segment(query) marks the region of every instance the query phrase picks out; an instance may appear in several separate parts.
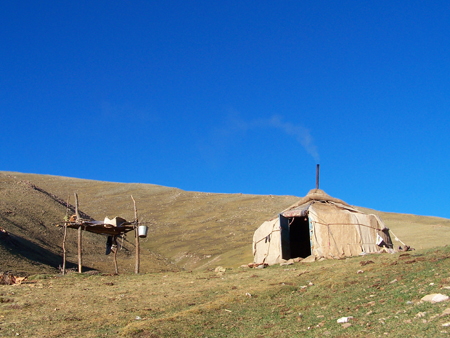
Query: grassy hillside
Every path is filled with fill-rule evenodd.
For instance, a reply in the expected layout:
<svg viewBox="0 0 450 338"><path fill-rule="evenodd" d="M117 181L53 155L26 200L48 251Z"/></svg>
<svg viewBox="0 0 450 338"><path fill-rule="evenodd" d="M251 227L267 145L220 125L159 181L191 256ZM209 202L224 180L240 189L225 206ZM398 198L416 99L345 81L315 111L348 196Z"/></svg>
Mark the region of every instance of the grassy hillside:
<svg viewBox="0 0 450 338"><path fill-rule="evenodd" d="M141 274L104 275L70 274L65 276L47 275L31 276L25 284L13 286L0 285L0 335L27 337L137 337L145 338L176 337L323 337L441 337L450 334L450 314L449 301L434 304L421 301L422 297L431 294L450 295L450 246L438 249L413 251L408 253L383 254L284 266L274 266L263 269L232 269L221 273L205 270ZM351 317L346 324L337 323L341 317Z"/></svg>
<svg viewBox="0 0 450 338"><path fill-rule="evenodd" d="M136 199L140 221L149 226L149 236L141 242L141 271L173 270L178 267L188 269L220 265L235 266L253 261L251 247L253 232L265 219L274 215L279 210L291 204L297 198L286 196L263 196L236 194L214 194L193 192L147 184L126 184L94 181L60 177L5 172L0 174L1 190L0 197L3 202L0 206L1 226L13 235L22 237L37 243L41 241L51 243L51 252L61 256L62 230L51 225L62 220L66 212L65 206L57 203L47 195L52 194L63 200L70 198L70 203L74 204L73 192L78 193L81 210L95 219L102 220L106 217L121 216L131 221L134 217L133 205L130 195ZM84 241L84 261L87 266L104 271L111 271L113 265L110 257L103 254L106 240L103 236L88 234ZM130 242L125 241L125 253L119 252L119 268L121 272L130 272L134 270L134 258L131 254L134 249L134 239L131 235ZM76 262L76 232L69 229L69 250L71 262ZM25 210L26 218L19 218L19 210ZM33 184L49 194L43 193L32 188ZM38 224L45 225L45 232L41 233ZM22 232L17 224L32 231ZM158 260L159 264L150 264L146 256L152 261ZM8 213L11 208L17 211L14 215Z"/></svg>
<svg viewBox="0 0 450 338"><path fill-rule="evenodd" d="M140 221L149 226L149 236L141 242L141 272L189 270L213 268L219 265L233 267L252 262L252 234L260 224L297 200L295 196L269 196L234 194L219 194L192 192L149 184L129 184L106 182L42 175L0 172L0 226L10 233L8 241L0 241L0 253L3 258L0 262L0 271L11 270L24 273L54 272L61 263L62 251L62 229L53 225L63 220L66 210L64 201L70 198L70 203L74 204L73 193L78 193L81 211L99 221L107 217L121 216L131 221L134 217L133 205L130 195L136 199ZM439 218L378 212L371 210L380 215L387 225L403 241L415 248L429 248L446 244L450 229L450 220ZM83 262L87 269L95 269L105 272L113 272L112 257L104 255L106 237L86 232L83 242L84 247ZM120 272L134 272L134 237L130 234L118 256ZM76 231L68 229L68 262L76 263Z"/></svg>

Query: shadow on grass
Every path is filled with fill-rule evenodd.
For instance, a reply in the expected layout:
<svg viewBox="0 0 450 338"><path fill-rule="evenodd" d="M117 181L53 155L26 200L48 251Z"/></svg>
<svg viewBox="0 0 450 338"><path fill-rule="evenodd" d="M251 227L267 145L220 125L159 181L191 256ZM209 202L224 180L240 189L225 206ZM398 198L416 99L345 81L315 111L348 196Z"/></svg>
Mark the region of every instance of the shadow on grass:
<svg viewBox="0 0 450 338"><path fill-rule="evenodd" d="M0 240L0 246L7 250L11 255L16 257L19 259L24 259L30 262L34 265L45 265L57 269L63 264L63 257L30 241L22 237L9 233L7 237ZM72 262L66 261L66 269L77 269L78 265ZM90 271L95 269L83 266L83 271Z"/></svg>

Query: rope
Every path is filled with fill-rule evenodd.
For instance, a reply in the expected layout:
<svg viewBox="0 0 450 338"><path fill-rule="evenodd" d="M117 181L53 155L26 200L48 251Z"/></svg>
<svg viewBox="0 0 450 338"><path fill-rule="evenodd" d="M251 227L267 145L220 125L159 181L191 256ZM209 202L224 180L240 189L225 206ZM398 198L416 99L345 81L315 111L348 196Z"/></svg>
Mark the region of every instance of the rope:
<svg viewBox="0 0 450 338"><path fill-rule="evenodd" d="M265 261L270 251L271 244L272 240L271 237L270 237L275 230L274 229L276 223L274 223L272 229L271 233L268 235L269 237L269 245L267 246L267 250L264 256L264 260L263 258L262 263L265 263ZM267 236L265 237L266 239L267 237Z"/></svg>
<svg viewBox="0 0 450 338"><path fill-rule="evenodd" d="M330 226L328 225L352 225L350 226L356 225L363 226L374 229L378 231L380 231L383 229L379 229L375 227L369 225L358 223L333 223L319 222L315 222L322 225Z"/></svg>
<svg viewBox="0 0 450 338"><path fill-rule="evenodd" d="M394 234L392 230L389 229L389 230L395 238L394 239L400 242L405 246L407 245L402 241Z"/></svg>

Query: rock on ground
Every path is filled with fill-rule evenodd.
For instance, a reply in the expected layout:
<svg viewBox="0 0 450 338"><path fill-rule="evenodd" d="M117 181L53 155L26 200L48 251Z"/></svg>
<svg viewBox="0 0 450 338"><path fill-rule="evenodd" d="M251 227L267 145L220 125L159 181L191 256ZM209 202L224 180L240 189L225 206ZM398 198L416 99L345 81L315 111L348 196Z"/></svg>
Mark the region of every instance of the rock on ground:
<svg viewBox="0 0 450 338"><path fill-rule="evenodd" d="M440 294L431 294L422 298L421 300L425 302L437 303L439 302L446 301L450 298L446 295Z"/></svg>

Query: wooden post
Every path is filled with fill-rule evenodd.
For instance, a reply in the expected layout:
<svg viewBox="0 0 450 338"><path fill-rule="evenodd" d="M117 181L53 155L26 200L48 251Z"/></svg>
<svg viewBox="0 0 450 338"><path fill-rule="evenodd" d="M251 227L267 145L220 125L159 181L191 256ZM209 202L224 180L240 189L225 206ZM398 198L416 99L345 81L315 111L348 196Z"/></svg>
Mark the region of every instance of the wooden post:
<svg viewBox="0 0 450 338"><path fill-rule="evenodd" d="M114 260L115 274L119 274L117 262L117 257L116 259L118 248L117 244L114 250L114 257L113 255Z"/></svg>
<svg viewBox="0 0 450 338"><path fill-rule="evenodd" d="M67 223L69 220L69 216L68 212L69 208L69 202L70 196L69 194L66 205L66 215L64 221L64 226L63 245L62 244L63 252L63 258L62 275L65 275L66 257L66 250L65 245L67 233Z"/></svg>
<svg viewBox="0 0 450 338"><path fill-rule="evenodd" d="M75 209L76 215L76 222L80 222L79 207L79 205L77 193L74 194L75 198L75 203L76 211Z"/></svg>
<svg viewBox="0 0 450 338"><path fill-rule="evenodd" d="M80 274L82 271L82 227L80 219L78 197L76 193L75 192L76 219L76 223L78 223L78 271Z"/></svg>
<svg viewBox="0 0 450 338"><path fill-rule="evenodd" d="M135 274L137 274L139 273L140 263L140 246L139 242L138 223L138 216L137 212L136 203L132 195L131 194L132 201L133 199L135 218L134 222L135 232L135 245L136 251L135 256Z"/></svg>
<svg viewBox="0 0 450 338"><path fill-rule="evenodd" d="M67 231L67 224L64 224L64 228L63 243L63 262L62 271L62 275L65 275L66 257L66 250L65 246Z"/></svg>
<svg viewBox="0 0 450 338"><path fill-rule="evenodd" d="M82 227L83 226L79 225L78 230L78 272L81 273L82 271Z"/></svg>

